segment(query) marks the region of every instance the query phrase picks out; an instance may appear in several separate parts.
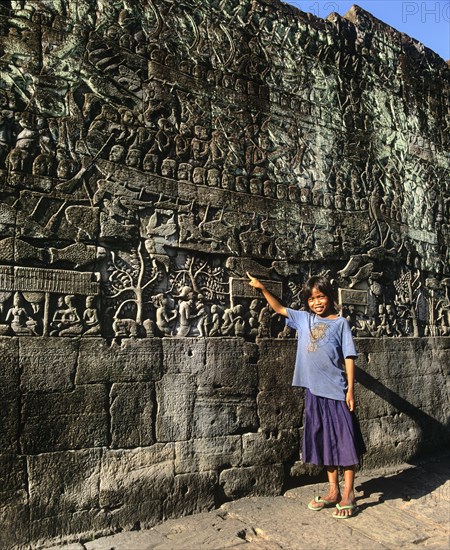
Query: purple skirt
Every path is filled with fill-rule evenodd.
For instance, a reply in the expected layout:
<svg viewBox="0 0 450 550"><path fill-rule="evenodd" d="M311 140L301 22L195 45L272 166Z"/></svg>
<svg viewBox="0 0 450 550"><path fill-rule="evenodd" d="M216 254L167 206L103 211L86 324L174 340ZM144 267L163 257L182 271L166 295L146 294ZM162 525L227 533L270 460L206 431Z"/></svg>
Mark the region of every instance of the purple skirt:
<svg viewBox="0 0 450 550"><path fill-rule="evenodd" d="M305 405L305 412L302 454L302 462L324 466L339 466L346 467L358 464L361 456L366 450L359 425L355 414L349 411L345 401L334 400L329 398L315 396L306 388Z"/></svg>

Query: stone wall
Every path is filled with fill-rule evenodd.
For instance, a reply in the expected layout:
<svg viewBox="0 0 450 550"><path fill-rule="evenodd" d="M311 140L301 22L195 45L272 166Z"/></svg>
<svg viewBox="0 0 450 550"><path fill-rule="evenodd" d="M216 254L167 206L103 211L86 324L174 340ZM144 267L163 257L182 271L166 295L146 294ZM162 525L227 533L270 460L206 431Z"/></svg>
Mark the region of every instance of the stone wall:
<svg viewBox="0 0 450 550"><path fill-rule="evenodd" d="M85 540L100 534L152 526L164 519L210 509L227 500L246 496L279 494L288 484L305 481L303 475L310 472L300 461L303 403L303 389L290 387L296 346L295 340L263 339L251 344L241 339L145 339L128 342L125 348L111 349L103 339L46 339L37 346L34 338L1 338L0 345L2 359L0 388L2 404L1 461L0 546L5 549L50 541ZM450 356L449 338L359 339L356 344L359 352L356 395L359 418L368 449L362 465L367 468L416 460L440 449L448 439L448 368ZM59 360L50 362L57 348Z"/></svg>
<svg viewBox="0 0 450 550"><path fill-rule="evenodd" d="M344 18L332 13L325 21L273 0L15 0L0 2L0 390L2 397L0 443L0 511L2 548L57 537L86 537L98 533L149 526L164 518L197 511L241 495L278 493L292 474L305 473L299 458L303 399L301 391L289 387L295 347L294 335L247 284L246 271L264 280L286 305L302 308L301 287L311 272L329 275L360 348L360 416L370 450L364 463L372 467L407 459L440 448L448 411L445 390L450 325L448 108L450 69L436 54L354 6Z"/></svg>

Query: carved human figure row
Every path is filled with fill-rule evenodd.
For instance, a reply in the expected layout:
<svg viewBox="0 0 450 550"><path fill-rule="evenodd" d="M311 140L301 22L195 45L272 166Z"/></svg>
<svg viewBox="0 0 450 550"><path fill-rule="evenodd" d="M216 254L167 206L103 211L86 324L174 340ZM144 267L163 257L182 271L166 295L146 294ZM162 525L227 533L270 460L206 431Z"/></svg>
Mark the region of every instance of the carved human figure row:
<svg viewBox="0 0 450 550"><path fill-rule="evenodd" d="M82 302L82 297L71 295L60 295L52 306L50 315L46 328L42 309L43 297L37 296L38 293L15 292L12 296L6 297L6 293L2 293L0 334L14 336L39 336L43 334L68 337L110 335L119 341L124 338L153 337L219 337L223 336L242 337L249 339L274 337L281 338L294 337L294 332L283 325L281 319L261 299L243 300L232 307L206 300L204 296L185 286L177 296L170 293L159 293L151 298L153 306L141 325L135 319L118 313L111 318L107 315L100 316L93 296L87 296L84 300L84 309L76 306ZM351 305L344 306L342 313L349 322L355 335L365 337L390 337L413 336L414 332L410 308L397 299L395 304L381 303L373 317L363 313ZM432 323L423 321L420 336L450 336L450 304L441 299ZM109 325L101 327L101 319Z"/></svg>
<svg viewBox="0 0 450 550"><path fill-rule="evenodd" d="M1 292L0 315L0 334L12 336L76 336L80 335L87 336L96 336L101 334L100 317L96 305L96 297L92 296L85 297L72 295L66 295L52 296L48 303L44 292L20 292ZM76 302L84 301L84 308L77 307Z"/></svg>

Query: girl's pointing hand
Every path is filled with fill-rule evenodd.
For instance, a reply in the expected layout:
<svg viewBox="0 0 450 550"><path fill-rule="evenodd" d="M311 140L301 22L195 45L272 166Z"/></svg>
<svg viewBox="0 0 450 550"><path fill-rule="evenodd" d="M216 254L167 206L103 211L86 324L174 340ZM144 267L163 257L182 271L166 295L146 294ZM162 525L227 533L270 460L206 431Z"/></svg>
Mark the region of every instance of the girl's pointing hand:
<svg viewBox="0 0 450 550"><path fill-rule="evenodd" d="M254 277L248 272L246 274L250 280L249 285L257 289L261 289L261 291L264 287L264 286L258 279Z"/></svg>

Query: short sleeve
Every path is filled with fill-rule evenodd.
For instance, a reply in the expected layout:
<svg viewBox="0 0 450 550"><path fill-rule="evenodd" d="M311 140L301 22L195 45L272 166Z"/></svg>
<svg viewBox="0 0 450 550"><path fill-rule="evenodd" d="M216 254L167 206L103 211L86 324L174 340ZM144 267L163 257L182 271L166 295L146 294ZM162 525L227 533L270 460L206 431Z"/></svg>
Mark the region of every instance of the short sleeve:
<svg viewBox="0 0 450 550"><path fill-rule="evenodd" d="M342 344L341 344L343 356L344 358L353 357L357 358L357 354L350 326L347 320L343 318L344 324L343 322L342 337Z"/></svg>
<svg viewBox="0 0 450 550"><path fill-rule="evenodd" d="M301 327L302 321L304 321L305 317L309 315L307 312L303 311L295 310L290 308L286 308L287 313L288 315L286 319L286 325L298 331Z"/></svg>

